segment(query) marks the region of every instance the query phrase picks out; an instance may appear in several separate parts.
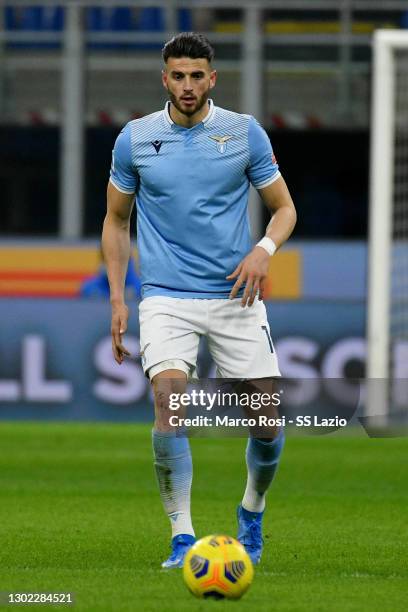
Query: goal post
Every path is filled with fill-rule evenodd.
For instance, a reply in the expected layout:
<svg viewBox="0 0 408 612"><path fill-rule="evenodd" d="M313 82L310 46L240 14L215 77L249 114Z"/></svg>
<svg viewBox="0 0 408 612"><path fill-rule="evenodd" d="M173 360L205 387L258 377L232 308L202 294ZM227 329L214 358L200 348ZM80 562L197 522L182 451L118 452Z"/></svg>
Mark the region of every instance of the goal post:
<svg viewBox="0 0 408 612"><path fill-rule="evenodd" d="M379 417L378 424L386 424L391 407L391 386L395 368L393 355L395 342L398 336L408 334L408 30L376 30L373 40L373 71L370 150L370 186L367 315L367 364L366 375L368 382L365 406L366 415ZM401 259L396 270L395 255L397 251ZM401 278L395 278L399 272ZM397 304L398 313L395 317Z"/></svg>

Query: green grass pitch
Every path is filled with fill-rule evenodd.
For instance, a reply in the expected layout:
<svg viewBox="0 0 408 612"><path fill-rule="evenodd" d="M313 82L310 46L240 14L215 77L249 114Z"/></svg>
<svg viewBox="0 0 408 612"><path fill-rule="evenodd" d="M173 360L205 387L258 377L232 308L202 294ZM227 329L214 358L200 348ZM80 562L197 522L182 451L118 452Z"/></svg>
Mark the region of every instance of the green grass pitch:
<svg viewBox="0 0 408 612"><path fill-rule="evenodd" d="M254 584L240 602L197 601L185 588L180 570L162 571L159 564L168 554L169 526L160 504L152 463L150 427L134 425L42 424L0 423L0 591L29 592L74 592L76 600L73 610L146 611L306 611L339 612L375 610L394 612L407 609L408 505L407 455L408 439L369 439L360 435L288 437L279 472L270 492L265 523L266 545L262 563L256 570ZM242 495L245 480L244 439L193 439L194 473L192 511L198 537L215 532L236 533L235 508ZM47 606L55 610L64 606Z"/></svg>

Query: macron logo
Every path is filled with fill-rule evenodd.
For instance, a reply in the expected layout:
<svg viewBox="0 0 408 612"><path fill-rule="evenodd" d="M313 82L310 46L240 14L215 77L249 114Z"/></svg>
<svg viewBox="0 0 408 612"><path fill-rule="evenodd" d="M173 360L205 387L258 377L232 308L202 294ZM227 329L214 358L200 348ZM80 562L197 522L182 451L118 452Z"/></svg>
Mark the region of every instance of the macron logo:
<svg viewBox="0 0 408 612"><path fill-rule="evenodd" d="M162 145L162 141L156 140L154 141L151 142L151 143L155 149L157 154L158 154Z"/></svg>

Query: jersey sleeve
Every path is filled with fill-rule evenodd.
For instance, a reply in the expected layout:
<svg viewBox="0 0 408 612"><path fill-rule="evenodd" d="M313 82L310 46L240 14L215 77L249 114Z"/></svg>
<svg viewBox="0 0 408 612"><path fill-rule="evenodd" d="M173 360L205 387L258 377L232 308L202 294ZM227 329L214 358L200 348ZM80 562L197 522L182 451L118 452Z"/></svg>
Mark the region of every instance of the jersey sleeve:
<svg viewBox="0 0 408 612"><path fill-rule="evenodd" d="M249 180L256 189L264 188L274 182L280 175L278 164L274 155L270 141L265 131L256 120L253 116L249 120L248 135L249 154L250 158L247 173Z"/></svg>
<svg viewBox="0 0 408 612"><path fill-rule="evenodd" d="M112 154L112 160L110 172L110 181L120 192L128 194L132 194L136 192L138 181L137 169L132 165L132 154L130 134L130 127L128 123L120 133L116 140Z"/></svg>

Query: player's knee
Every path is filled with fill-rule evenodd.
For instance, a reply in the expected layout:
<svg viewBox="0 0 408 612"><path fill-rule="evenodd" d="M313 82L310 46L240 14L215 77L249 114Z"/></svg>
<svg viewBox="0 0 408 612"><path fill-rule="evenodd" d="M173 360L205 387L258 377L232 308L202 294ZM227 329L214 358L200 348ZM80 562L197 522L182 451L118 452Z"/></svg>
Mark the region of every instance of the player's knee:
<svg viewBox="0 0 408 612"><path fill-rule="evenodd" d="M172 401L172 392L168 390L159 389L155 391L155 404L158 410L162 412L170 409Z"/></svg>
<svg viewBox="0 0 408 612"><path fill-rule="evenodd" d="M156 376L153 380L153 386L156 411L163 412L165 413L174 409L174 405L180 395L185 391L186 383L186 378L172 378Z"/></svg>

